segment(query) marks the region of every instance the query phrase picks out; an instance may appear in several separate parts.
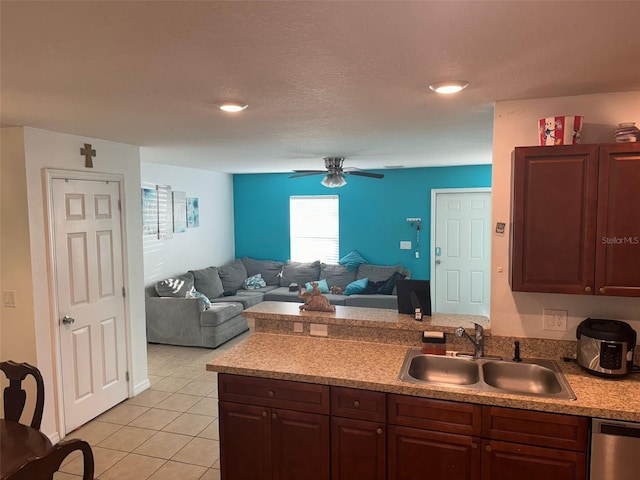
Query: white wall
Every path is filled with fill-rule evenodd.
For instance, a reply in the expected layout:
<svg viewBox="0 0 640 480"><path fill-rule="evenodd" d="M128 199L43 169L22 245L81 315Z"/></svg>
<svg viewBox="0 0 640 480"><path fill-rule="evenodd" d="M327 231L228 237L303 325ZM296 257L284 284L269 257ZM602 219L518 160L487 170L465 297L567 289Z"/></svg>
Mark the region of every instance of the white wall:
<svg viewBox="0 0 640 480"><path fill-rule="evenodd" d="M493 198L493 223L506 222L509 226L511 217L511 164L514 147L538 145L537 119L558 115L584 115L581 143L613 143L613 133L618 123L633 121L640 123L640 92L619 93L500 102L496 103L494 115L493 164L492 186ZM492 267L491 332L496 335L575 340L576 326L587 317L617 319L629 322L640 333L640 298L611 297L511 292L509 284L509 228L503 237L494 235L492 241ZM544 308L568 310L568 328L566 332L551 332L542 330L542 314ZM503 273L496 273L499 267L503 269Z"/></svg>
<svg viewBox="0 0 640 480"><path fill-rule="evenodd" d="M183 233L174 233L172 238L159 240L154 234L143 236L144 260L144 281L146 286L175 274L179 274L188 270L221 265L234 258L233 184L232 175L202 170L152 163L155 152L143 147L141 151L141 173L142 187L155 188L156 184L171 186L173 191L185 191L188 197L198 197L200 216L199 227L189 228Z"/></svg>
<svg viewBox="0 0 640 480"><path fill-rule="evenodd" d="M37 357L36 364L41 371L45 380L46 401L42 429L44 433L54 438L60 430L57 421L57 385L54 379L56 362L53 342L58 313L51 310L49 275L47 234L45 230L46 216L43 183L43 169L49 168L84 171L84 157L79 154L84 143L91 143L97 152L93 172L124 174L123 212L126 231L125 243L127 254L124 273L128 294L126 301L126 310L130 321L131 335L130 353L132 370L131 371L134 391L140 391L148 386L146 347L146 331L144 305L141 225L139 147L95 139L24 127L24 149L28 214L30 258L22 258L26 269L30 265L34 296L21 300L33 303L33 319L23 318L25 322L33 321L35 329L35 349ZM16 177L16 182L25 181Z"/></svg>

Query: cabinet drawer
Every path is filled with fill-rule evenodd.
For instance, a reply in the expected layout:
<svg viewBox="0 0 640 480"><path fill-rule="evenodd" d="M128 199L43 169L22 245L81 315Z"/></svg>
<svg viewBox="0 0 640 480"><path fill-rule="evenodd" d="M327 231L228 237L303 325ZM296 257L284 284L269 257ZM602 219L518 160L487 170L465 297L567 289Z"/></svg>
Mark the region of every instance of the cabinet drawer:
<svg viewBox="0 0 640 480"><path fill-rule="evenodd" d="M588 436L588 419L584 417L495 407L483 406L482 436L494 440L500 440L577 451L586 452Z"/></svg>
<svg viewBox="0 0 640 480"><path fill-rule="evenodd" d="M290 381L224 374L218 374L219 400L224 401L280 408L312 413L329 414L330 409L329 392L329 386Z"/></svg>
<svg viewBox="0 0 640 480"><path fill-rule="evenodd" d="M481 406L464 403L390 394L388 398L388 423L397 425L414 427L447 433L452 433L466 435L480 436L481 430Z"/></svg>
<svg viewBox="0 0 640 480"><path fill-rule="evenodd" d="M331 414L336 416L381 422L386 422L386 394L381 392L375 392L363 390L341 387L331 387Z"/></svg>

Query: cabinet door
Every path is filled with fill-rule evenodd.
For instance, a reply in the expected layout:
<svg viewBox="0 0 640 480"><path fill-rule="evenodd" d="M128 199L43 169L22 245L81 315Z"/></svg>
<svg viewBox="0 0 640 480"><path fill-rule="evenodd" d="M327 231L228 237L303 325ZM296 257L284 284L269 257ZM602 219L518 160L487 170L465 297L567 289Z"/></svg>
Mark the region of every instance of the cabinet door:
<svg viewBox="0 0 640 480"><path fill-rule="evenodd" d="M271 413L272 431L272 450L273 480L328 480L330 476L330 448L329 417L324 415L276 409L272 409ZM245 461L252 461L248 457Z"/></svg>
<svg viewBox="0 0 640 480"><path fill-rule="evenodd" d="M265 407L219 402L220 451L221 473L222 480L270 480L272 467L271 460L271 420L268 411Z"/></svg>
<svg viewBox="0 0 640 480"><path fill-rule="evenodd" d="M332 480L384 480L386 476L386 438L383 423L335 417L331 421L331 438Z"/></svg>
<svg viewBox="0 0 640 480"><path fill-rule="evenodd" d="M596 250L596 294L640 297L640 146L633 144L602 145L599 162L599 173Z"/></svg>
<svg viewBox="0 0 640 480"><path fill-rule="evenodd" d="M389 426L388 447L388 480L411 480L418 479L441 480L473 480L480 479L480 458L479 439L463 435L447 434L407 427Z"/></svg>
<svg viewBox="0 0 640 480"><path fill-rule="evenodd" d="M585 294L593 293L594 283L597 188L598 145L573 145L554 147L532 147L516 148L514 162L513 235L511 275L511 285L513 291Z"/></svg>
<svg viewBox="0 0 640 480"><path fill-rule="evenodd" d="M586 457L584 453L495 441L483 441L482 450L482 480L539 480L543 479L562 480L586 480Z"/></svg>

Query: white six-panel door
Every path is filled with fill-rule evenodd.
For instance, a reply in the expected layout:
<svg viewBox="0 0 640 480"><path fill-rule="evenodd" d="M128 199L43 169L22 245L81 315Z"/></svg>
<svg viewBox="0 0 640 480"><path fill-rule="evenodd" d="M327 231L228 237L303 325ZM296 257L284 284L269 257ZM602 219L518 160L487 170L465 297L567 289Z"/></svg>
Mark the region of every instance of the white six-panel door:
<svg viewBox="0 0 640 480"><path fill-rule="evenodd" d="M490 287L490 256L491 192L478 192L452 193L437 192L435 196L435 242L431 253L434 266L434 310L443 313L489 315Z"/></svg>
<svg viewBox="0 0 640 480"><path fill-rule="evenodd" d="M52 179L53 220L58 319L62 376L65 431L69 432L127 398L126 361L126 349L121 230L119 204L119 182L65 179Z"/></svg>

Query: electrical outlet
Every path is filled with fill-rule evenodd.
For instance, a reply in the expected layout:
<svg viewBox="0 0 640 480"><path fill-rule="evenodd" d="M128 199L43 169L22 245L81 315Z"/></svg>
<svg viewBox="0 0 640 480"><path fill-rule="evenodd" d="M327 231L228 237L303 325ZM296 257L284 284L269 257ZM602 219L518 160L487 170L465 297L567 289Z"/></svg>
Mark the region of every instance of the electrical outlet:
<svg viewBox="0 0 640 480"><path fill-rule="evenodd" d="M400 241L400 249L406 250L410 250L412 247L412 242L410 241Z"/></svg>
<svg viewBox="0 0 640 480"><path fill-rule="evenodd" d="M302 333L303 331L303 323L301 322L294 322L293 327L294 333Z"/></svg>
<svg viewBox="0 0 640 480"><path fill-rule="evenodd" d="M16 292L7 290L2 292L3 294L3 306L5 307L16 308Z"/></svg>
<svg viewBox="0 0 640 480"><path fill-rule="evenodd" d="M328 335L328 326L324 324L317 324L311 323L310 326L310 335L313 336L318 336L327 337Z"/></svg>
<svg viewBox="0 0 640 480"><path fill-rule="evenodd" d="M543 309L543 330L552 331L567 331L567 322L568 312L565 310L561 310Z"/></svg>

